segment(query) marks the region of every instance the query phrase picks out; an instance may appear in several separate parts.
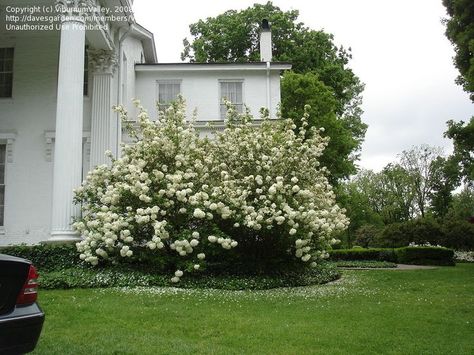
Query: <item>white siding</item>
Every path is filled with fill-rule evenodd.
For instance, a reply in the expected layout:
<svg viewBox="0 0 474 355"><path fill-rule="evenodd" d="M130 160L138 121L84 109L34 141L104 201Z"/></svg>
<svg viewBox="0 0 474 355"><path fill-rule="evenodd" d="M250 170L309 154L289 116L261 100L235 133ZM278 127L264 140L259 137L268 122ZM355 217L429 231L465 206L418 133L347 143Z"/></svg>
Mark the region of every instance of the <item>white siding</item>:
<svg viewBox="0 0 474 355"><path fill-rule="evenodd" d="M261 107L267 107L266 84L266 70L256 71L207 71L180 71L166 72L140 71L136 72L136 98L140 99L143 105L150 113L154 117L156 117L157 81L162 80L181 80L181 91L187 103L187 114L189 119L196 107L198 114L197 120L201 121L214 121L220 119L219 110L219 80L226 79L238 79L243 80L243 103L250 107L252 113L257 119L259 116L259 111ZM272 71L271 76L271 115L273 119L276 115L276 110L280 100L280 79L278 71Z"/></svg>

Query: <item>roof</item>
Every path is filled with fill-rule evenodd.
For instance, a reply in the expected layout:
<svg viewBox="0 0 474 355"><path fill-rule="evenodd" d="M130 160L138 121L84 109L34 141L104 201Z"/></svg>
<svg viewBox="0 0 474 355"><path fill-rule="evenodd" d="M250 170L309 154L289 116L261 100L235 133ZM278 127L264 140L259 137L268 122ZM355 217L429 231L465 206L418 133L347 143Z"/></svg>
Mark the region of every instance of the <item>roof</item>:
<svg viewBox="0 0 474 355"><path fill-rule="evenodd" d="M265 62L227 63L220 62L190 63L181 62L179 63L139 63L135 64L135 71L201 71L224 70L267 70L267 63ZM292 67L291 63L285 62L271 62L269 68L271 71L277 70L279 71L284 70L288 70Z"/></svg>
<svg viewBox="0 0 474 355"><path fill-rule="evenodd" d="M157 62L157 57L155 44L154 37L153 33L145 28L136 22L131 25L131 31L133 35L141 40L143 46L145 58L148 63L153 63Z"/></svg>

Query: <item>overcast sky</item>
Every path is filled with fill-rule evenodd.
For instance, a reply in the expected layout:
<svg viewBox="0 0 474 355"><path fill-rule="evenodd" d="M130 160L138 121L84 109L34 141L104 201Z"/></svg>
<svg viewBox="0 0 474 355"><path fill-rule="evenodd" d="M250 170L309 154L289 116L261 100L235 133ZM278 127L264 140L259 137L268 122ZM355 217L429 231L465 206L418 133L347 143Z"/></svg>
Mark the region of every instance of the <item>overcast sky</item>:
<svg viewBox="0 0 474 355"><path fill-rule="evenodd" d="M447 154L452 150L450 142L442 137L448 119L467 121L474 113L474 107L467 95L454 81L458 73L452 63L454 49L444 35L444 27L440 21L446 15L441 0L297 0L276 0L272 2L283 10L298 9L300 13L300 20L312 29L321 30L334 34L336 44L352 48L353 60L348 64L366 85L363 95L363 121L369 125L362 151L360 167L378 170L395 159L400 152L413 146L425 143L444 147ZM229 9L244 9L255 3L263 3L267 1L233 0L203 0L191 1L181 0L165 1L135 0L135 20L154 33L159 62L178 62L183 47L182 39L189 36L189 25L197 20L215 16Z"/></svg>

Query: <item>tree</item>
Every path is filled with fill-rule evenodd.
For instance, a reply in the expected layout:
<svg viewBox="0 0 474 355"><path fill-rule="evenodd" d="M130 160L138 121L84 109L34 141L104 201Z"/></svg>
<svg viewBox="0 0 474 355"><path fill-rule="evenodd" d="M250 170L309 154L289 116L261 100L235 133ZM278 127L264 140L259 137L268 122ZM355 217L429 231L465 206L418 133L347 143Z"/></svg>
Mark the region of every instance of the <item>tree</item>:
<svg viewBox="0 0 474 355"><path fill-rule="evenodd" d="M403 151L400 156L400 164L405 170L409 176L412 189L415 199L415 203L418 211L424 218L430 203L430 196L432 192L434 184L438 176L435 172L436 165L435 162L442 153L442 149L438 147L431 147L427 145L423 145L419 146L416 146L407 151Z"/></svg>
<svg viewBox="0 0 474 355"><path fill-rule="evenodd" d="M398 164L388 164L380 173L366 172L359 175L356 180L360 186L362 186L368 196L373 210L380 215L384 224L388 224L398 222L409 220L413 215L413 193L409 181L408 173Z"/></svg>
<svg viewBox="0 0 474 355"><path fill-rule="evenodd" d="M190 25L191 41L185 38L182 60L188 59L192 62L240 62L259 61L259 33L262 19L268 19L272 27L273 61L287 61L292 63L294 73L302 75L300 77L287 75L283 80L282 109L288 117L300 117L302 106L297 106L303 102L290 90L297 82L304 83L307 87L304 98L314 103L323 104L321 109L313 104L313 116L319 110L328 115L320 119L316 124L323 122L329 126L327 135L332 139L331 147L326 153L325 163L332 162L328 167L333 175L332 181L347 177L355 172L354 162L358 157L357 153L360 149L367 126L361 122L361 96L364 86L348 66L351 56L350 49L339 48L334 44L332 35L321 31L311 30L298 20L299 11L295 10L285 12L270 2L264 4L255 4L251 7L240 11L230 10L220 15L202 20ZM328 107L334 112L335 116L329 117ZM338 154L333 150L340 144ZM298 111L293 108L298 107Z"/></svg>
<svg viewBox="0 0 474 355"><path fill-rule="evenodd" d="M383 193L383 185L381 181L381 173L376 173L371 170L360 170L356 176L349 182L347 184L349 187L349 191L353 191L356 192L367 199L367 202L371 209L375 214L379 215L383 222L385 222L382 216L383 215L383 211L387 203L388 197ZM349 209L348 207L345 208Z"/></svg>
<svg viewBox="0 0 474 355"><path fill-rule="evenodd" d="M354 231L364 225L370 224L380 226L397 222L407 221L413 217L413 203L414 197L410 183L410 179L407 173L400 165L394 164L388 164L381 172L377 173L370 170L362 170L350 181L341 186L342 193L339 194L342 206L346 208L349 217L351 221L348 232Z"/></svg>
<svg viewBox="0 0 474 355"><path fill-rule="evenodd" d="M432 163L431 169L433 175L432 184L432 188L429 193L430 205L430 209L435 216L440 217L444 217L448 212L451 206L453 199L452 192L459 184L458 169L456 164L451 159L438 156Z"/></svg>
<svg viewBox="0 0 474 355"><path fill-rule="evenodd" d="M415 194L413 190L412 180L409 174L405 168L399 164L393 164L393 163L386 166L379 175L378 181L380 181L377 193L382 196L381 198L385 203L381 212L382 215L386 224L397 222L401 222L409 220L414 217L414 206Z"/></svg>
<svg viewBox="0 0 474 355"><path fill-rule="evenodd" d="M356 216L358 221L351 219L350 231L361 225L372 223L360 218L360 213L349 212L355 210L354 201L361 200L356 198L357 194L364 196L366 203L375 214L386 224L409 221L420 215L424 217L429 210L438 216L445 216L450 206L452 192L458 184L456 168L449 160L440 156L441 150L435 147L421 146L402 153L400 163L391 163L384 167L382 171L378 173L368 170L362 170L349 182L345 184L344 192L341 196L351 196L341 200L342 204L348 211L350 217Z"/></svg>
<svg viewBox="0 0 474 355"><path fill-rule="evenodd" d="M464 186L463 190L453 196L453 200L448 213L448 218L459 220L468 220L474 216L474 187L470 186Z"/></svg>
<svg viewBox="0 0 474 355"><path fill-rule="evenodd" d="M450 156L450 160L458 167L459 173L459 177L468 185L474 185L474 117L471 117L470 123L464 123L463 121L455 122L451 120L447 122L448 128L444 135L444 136L453 140L454 150L453 154Z"/></svg>
<svg viewBox="0 0 474 355"><path fill-rule="evenodd" d="M474 186L465 185L463 189L460 192L453 195L451 204L449 210L443 219L443 225L446 237L445 245L454 248L457 250L474 250Z"/></svg>
<svg viewBox="0 0 474 355"><path fill-rule="evenodd" d="M301 124L300 119L303 115L305 105L310 105L309 114L309 126L324 127L323 135L330 138L328 145L321 158L320 163L329 169L331 182L335 184L340 180L348 177L356 172L355 162L359 156L353 152L358 150L363 140L366 126L362 124L352 125L350 120L337 116L335 112L337 101L331 89L322 82L317 74L312 73L300 74L292 72L286 72L283 77L281 84L282 96L281 106L282 116L291 118L299 129Z"/></svg>
<svg viewBox="0 0 474 355"><path fill-rule="evenodd" d="M474 101L474 2L471 0L443 0L443 3L446 8L449 18L444 20L446 27L445 34L455 47L456 53L454 59L454 63L460 74L456 80L457 84L461 85L466 92L470 94L471 101Z"/></svg>
<svg viewBox="0 0 474 355"><path fill-rule="evenodd" d="M464 214L474 204L469 204L469 194L462 194L462 200L457 196L452 204L452 192L458 184L457 168L452 161L441 156L441 149L428 146L421 146L405 151L401 154L399 163L391 163L385 166L381 172L377 173L370 170L362 170L350 181L342 184L339 188L339 202L347 211L347 215L350 219L350 224L344 236L349 246L356 237L358 243L365 244L374 239L380 227L385 226L387 231L397 230L396 225L412 226L411 222L421 215L420 222L433 217L426 212L431 212L437 217L442 217L454 215L455 211L462 210ZM406 238L402 234L399 238Z"/></svg>
<svg viewBox="0 0 474 355"><path fill-rule="evenodd" d="M338 186L337 194L339 204L346 209L346 214L350 221L349 227L343 235L341 239L343 239L349 248L353 246L354 238L357 234L357 231L367 225L380 227L383 226L383 221L381 215L375 211L371 203L371 198L372 196L366 193L369 189L367 187L363 186L361 180L352 180L344 183ZM357 241L357 245L361 245ZM368 181L363 182L367 183Z"/></svg>

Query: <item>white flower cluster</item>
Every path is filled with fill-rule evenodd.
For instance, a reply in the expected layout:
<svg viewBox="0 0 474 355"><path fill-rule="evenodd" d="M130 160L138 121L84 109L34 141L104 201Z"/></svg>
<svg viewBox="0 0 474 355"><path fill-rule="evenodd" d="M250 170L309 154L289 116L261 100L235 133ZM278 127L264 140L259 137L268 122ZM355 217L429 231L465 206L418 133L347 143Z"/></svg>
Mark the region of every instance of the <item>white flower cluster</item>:
<svg viewBox="0 0 474 355"><path fill-rule="evenodd" d="M436 245L432 245L432 244L428 242L420 244L414 243L416 242L412 242L407 246L412 247L435 247L442 248L442 246L438 244Z"/></svg>
<svg viewBox="0 0 474 355"><path fill-rule="evenodd" d="M183 100L170 107L157 121L150 120L147 113L139 104L138 127L129 127L129 134L136 138L136 144L123 147L122 158L112 160L110 165L103 165L90 172L80 188L76 189L76 202L81 203L82 216L73 226L85 238L77 244L81 259L93 264L112 257L130 258L138 247L146 248L164 258L177 255L188 261L186 270L198 270L206 256L206 251L217 246L224 250L235 248L243 242L228 230L249 231L257 238L273 236L287 240L290 252L304 262L314 262L327 256L326 250L338 241L332 236L348 227L348 220L335 202L335 196L326 178L325 168L320 168L318 160L328 142L314 129L307 138L306 123L307 117L303 117L303 127L297 134L291 120L275 122L265 120L260 127L254 127L248 114L237 116L235 112L229 112L229 126L212 140L199 138L192 125L186 125ZM178 283L184 272L179 268L171 280ZM118 107L118 112L127 120L125 109Z"/></svg>
<svg viewBox="0 0 474 355"><path fill-rule="evenodd" d="M454 257L457 262L474 262L474 251L455 251L454 253Z"/></svg>
<svg viewBox="0 0 474 355"><path fill-rule="evenodd" d="M220 237L218 238L212 235L208 237L208 241L211 243L216 243L220 245L224 249L230 249L236 247L238 244L238 242L229 238L224 238Z"/></svg>

